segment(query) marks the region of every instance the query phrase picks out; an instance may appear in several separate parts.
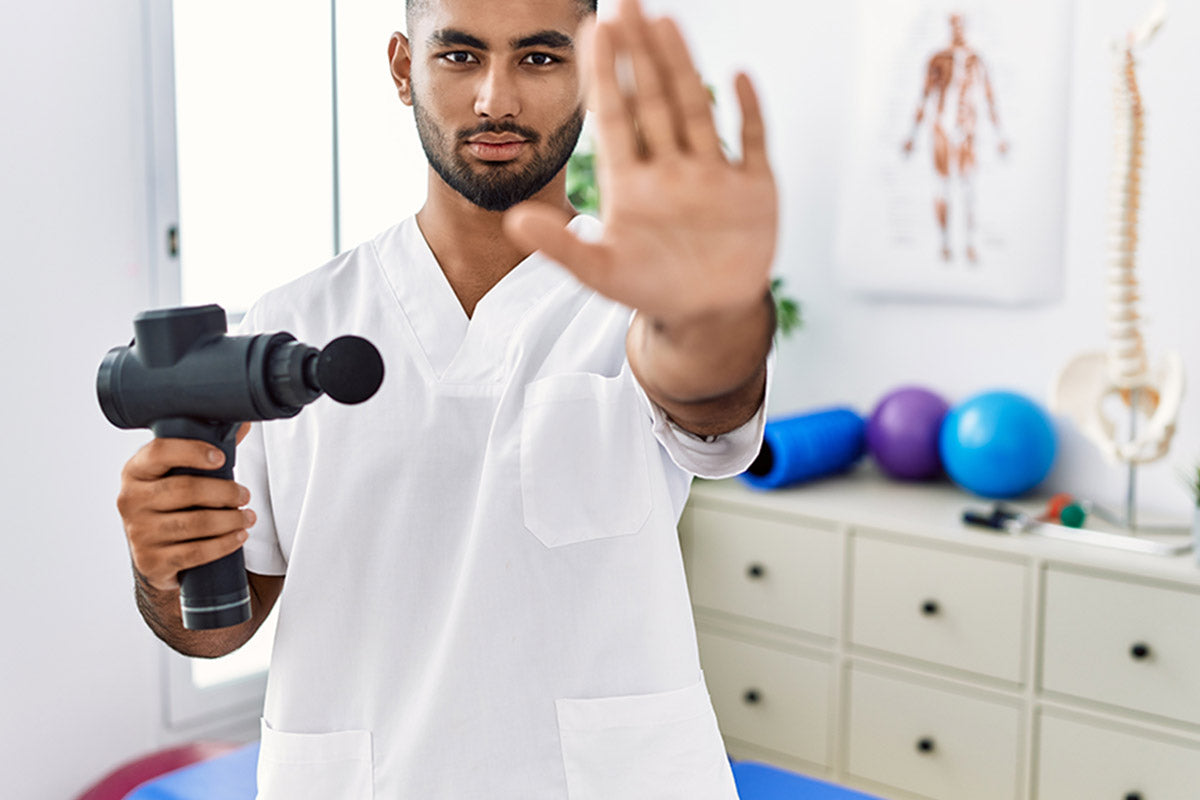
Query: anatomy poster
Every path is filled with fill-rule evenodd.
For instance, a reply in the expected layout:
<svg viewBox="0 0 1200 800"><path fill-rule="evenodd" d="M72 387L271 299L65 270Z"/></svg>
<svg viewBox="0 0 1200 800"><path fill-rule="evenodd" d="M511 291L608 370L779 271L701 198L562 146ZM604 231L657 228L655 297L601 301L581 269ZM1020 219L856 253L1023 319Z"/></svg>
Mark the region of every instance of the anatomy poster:
<svg viewBox="0 0 1200 800"><path fill-rule="evenodd" d="M837 255L844 284L859 292L883 296L1012 303L1047 301L1060 296L1062 274L1071 17L1068 0L975 0L971 2L861 0L855 68L857 74L839 204Z"/></svg>

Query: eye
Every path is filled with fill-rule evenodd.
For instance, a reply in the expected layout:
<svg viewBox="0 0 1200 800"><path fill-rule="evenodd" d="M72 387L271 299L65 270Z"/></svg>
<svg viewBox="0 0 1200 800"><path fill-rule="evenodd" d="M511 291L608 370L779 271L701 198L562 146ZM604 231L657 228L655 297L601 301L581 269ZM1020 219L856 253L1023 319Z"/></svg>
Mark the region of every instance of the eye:
<svg viewBox="0 0 1200 800"><path fill-rule="evenodd" d="M559 61L556 57L546 53L532 53L522 58L522 63L530 64L536 66L548 66Z"/></svg>
<svg viewBox="0 0 1200 800"><path fill-rule="evenodd" d="M477 63L477 59L472 53L465 51L455 51L441 54L441 59L453 64L464 64Z"/></svg>

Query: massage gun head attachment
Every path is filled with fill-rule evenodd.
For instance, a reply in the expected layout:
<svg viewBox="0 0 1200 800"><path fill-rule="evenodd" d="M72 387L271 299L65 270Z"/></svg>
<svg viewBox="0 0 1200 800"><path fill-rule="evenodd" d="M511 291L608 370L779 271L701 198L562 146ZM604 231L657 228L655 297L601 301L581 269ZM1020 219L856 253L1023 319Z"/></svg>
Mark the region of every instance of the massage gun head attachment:
<svg viewBox="0 0 1200 800"><path fill-rule="evenodd" d="M134 319L135 339L129 346L113 348L103 359L96 382L99 400L106 417L118 428L144 428L161 419L183 417L216 422L246 422L292 417L323 393L342 403L360 403L373 395L383 380L383 363L372 343L355 336L340 337L321 350L299 343L288 332L228 337L224 311L216 305L144 311Z"/></svg>

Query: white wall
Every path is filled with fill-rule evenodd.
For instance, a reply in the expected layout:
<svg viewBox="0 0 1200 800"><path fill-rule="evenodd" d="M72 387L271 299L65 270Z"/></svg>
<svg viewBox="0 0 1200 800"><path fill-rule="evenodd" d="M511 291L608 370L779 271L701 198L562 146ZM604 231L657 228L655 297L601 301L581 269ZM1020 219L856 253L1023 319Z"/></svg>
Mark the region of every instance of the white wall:
<svg viewBox="0 0 1200 800"><path fill-rule="evenodd" d="M1046 404L1055 372L1077 352L1104 348L1105 230L1111 132L1110 39L1139 22L1152 7L1150 0L1089 0L1077 3L1070 118L1064 295L1058 303L1024 308L869 300L852 295L839 285L834 256L834 233L842 163L854 156L843 148L854 90L855 3L764 0L651 0L651 9L679 14L691 41L701 50L701 72L721 90L721 105L735 107L728 81L735 68L747 68L758 83L767 108L773 161L781 179L783 214L778 269L803 304L805 328L782 346L772 408L775 413L794 413L835 403L848 403L866 415L889 389L914 382L936 389L953 402L985 389L1004 387L1022 391ZM1139 483L1145 508L1190 517L1177 469L1200 460L1200 317L1193 311L1200 288L1194 219L1200 167L1194 132L1200 128L1200 95L1193 80L1200 72L1200 4L1187 0L1171 3L1167 23L1143 57L1138 76L1148 113L1148 150L1145 170L1140 260L1146 339L1152 355L1170 347L1181 351L1193 386L1186 399L1177 436L1168 459L1143 470ZM1104 465L1090 446L1068 427L1062 427L1062 453L1051 480L1056 486L1118 506L1124 498L1124 472Z"/></svg>
<svg viewBox="0 0 1200 800"><path fill-rule="evenodd" d="M3 472L4 579L0 580L0 606L6 610L0 661L0 795L25 800L64 800L125 758L158 745L160 734L158 647L133 608L129 562L114 501L120 467L143 437L115 430L101 417L93 384L100 359L109 347L129 340L132 314L149 305L146 129L141 4L133 0L42 0L0 4L0 103L5 121L0 129L0 250L3 254L3 290L0 294L0 338L4 343L0 415L9 421Z"/></svg>

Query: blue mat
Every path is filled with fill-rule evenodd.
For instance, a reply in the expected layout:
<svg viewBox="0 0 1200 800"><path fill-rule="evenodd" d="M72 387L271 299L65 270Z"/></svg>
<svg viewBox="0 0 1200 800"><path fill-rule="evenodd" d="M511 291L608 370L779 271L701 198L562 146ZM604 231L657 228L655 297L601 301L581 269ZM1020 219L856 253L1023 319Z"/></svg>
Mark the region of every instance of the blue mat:
<svg viewBox="0 0 1200 800"><path fill-rule="evenodd" d="M253 800L256 794L256 769L259 747L257 741L226 755L177 770L143 785L127 796L126 800ZM753 762L736 762L731 766L741 800L872 800L871 796L814 779Z"/></svg>
<svg viewBox="0 0 1200 800"><path fill-rule="evenodd" d="M872 796L814 779L753 762L734 762L731 767L741 800L876 800Z"/></svg>
<svg viewBox="0 0 1200 800"><path fill-rule="evenodd" d="M179 769L143 785L127 796L126 800L254 800L257 792L256 777L259 743L255 742L228 754Z"/></svg>

